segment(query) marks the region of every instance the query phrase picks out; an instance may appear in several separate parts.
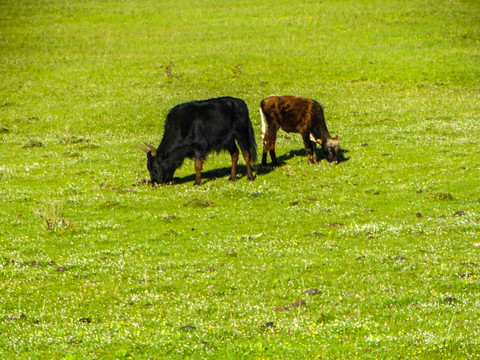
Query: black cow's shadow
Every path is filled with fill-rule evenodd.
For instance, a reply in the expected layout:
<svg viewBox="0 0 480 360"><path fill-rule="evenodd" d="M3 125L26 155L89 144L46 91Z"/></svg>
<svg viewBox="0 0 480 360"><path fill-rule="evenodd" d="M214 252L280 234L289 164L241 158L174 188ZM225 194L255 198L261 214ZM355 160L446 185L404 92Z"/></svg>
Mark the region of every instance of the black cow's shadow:
<svg viewBox="0 0 480 360"><path fill-rule="evenodd" d="M278 168L286 165L287 161L298 156L305 158L305 163L307 160L306 153L303 148L296 150L290 150L289 152L279 156L277 158L279 165L275 166L270 163L264 166L259 163L254 166L255 177L268 174ZM228 166L204 171L202 171L202 184L211 181L222 178L229 178L232 166ZM182 184L196 181L195 180L195 174L192 168L192 174L182 177L174 177L173 182L175 184ZM239 181L246 177L247 169L246 165L238 164L237 169L237 177ZM344 155L350 151L342 148L338 161L339 164L350 159ZM317 148L317 157L318 161L326 161L322 150ZM187 164L182 165L187 167Z"/></svg>
<svg viewBox="0 0 480 360"><path fill-rule="evenodd" d="M262 166L260 162L253 166L255 179L259 175L264 175L269 173L273 171L277 167L283 166L287 160L292 158L296 156L305 155L305 150L300 150L296 151L292 149L289 153L276 157L280 165L278 166L266 165L268 166ZM229 177L231 170L231 166L204 171L202 171L202 184L216 179ZM181 178L177 177L174 177L173 182L175 184L182 184L195 181L195 173L191 173L193 174ZM246 177L247 169L246 165L242 164L237 164L237 175L238 181Z"/></svg>
<svg viewBox="0 0 480 360"><path fill-rule="evenodd" d="M229 178L231 170L231 166L229 167L225 167L204 171L202 171L201 176L202 184L207 182L221 178ZM192 182L194 182L196 177L195 173L191 173L193 174L181 178L177 177L174 177L173 182L175 184L182 184ZM238 181L246 177L247 169L246 165L237 164L237 175Z"/></svg>

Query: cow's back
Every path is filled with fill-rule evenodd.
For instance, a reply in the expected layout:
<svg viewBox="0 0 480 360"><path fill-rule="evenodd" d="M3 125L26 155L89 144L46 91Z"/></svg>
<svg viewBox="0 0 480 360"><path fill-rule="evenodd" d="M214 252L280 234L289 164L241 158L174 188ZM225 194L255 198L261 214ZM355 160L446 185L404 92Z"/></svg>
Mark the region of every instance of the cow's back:
<svg viewBox="0 0 480 360"><path fill-rule="evenodd" d="M271 121L275 122L277 127L282 129L287 132L292 132L303 133L310 125L310 121L318 106L318 103L313 100L301 97L290 95L285 95L283 96L271 96L262 100L261 105L262 111Z"/></svg>
<svg viewBox="0 0 480 360"><path fill-rule="evenodd" d="M164 136L160 146L167 151L171 151L174 148L182 146L200 146L206 149L207 152L212 151L219 151L223 149L226 143L230 142L237 137L239 128L251 126L248 114L248 109L244 101L240 99L231 97L222 97L212 99L195 101L179 104L172 108L167 116L165 123Z"/></svg>

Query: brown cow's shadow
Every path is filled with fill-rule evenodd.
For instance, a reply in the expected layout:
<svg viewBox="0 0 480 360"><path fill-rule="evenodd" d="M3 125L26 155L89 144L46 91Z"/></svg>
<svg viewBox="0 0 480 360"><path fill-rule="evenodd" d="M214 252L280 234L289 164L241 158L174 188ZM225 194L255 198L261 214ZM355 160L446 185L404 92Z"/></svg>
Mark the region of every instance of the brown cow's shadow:
<svg viewBox="0 0 480 360"><path fill-rule="evenodd" d="M291 150L287 153L276 157L279 164L278 166L274 166L269 163L265 166L258 164L254 165L255 177L268 174L277 168L286 165L287 161L298 156L303 158L307 161L305 149ZM202 172L202 184L214 180L224 178L228 178L231 170L231 166L203 171ZM173 182L175 184L182 184L196 181L195 180L195 172L190 175L182 177L174 177ZM246 178L247 169L246 165L238 164L237 169L237 176L240 181ZM339 164L350 159L344 155L349 151L342 149L338 158ZM326 161L322 151L317 148L317 155L318 161ZM187 164L182 165L186 166Z"/></svg>
<svg viewBox="0 0 480 360"><path fill-rule="evenodd" d="M305 163L307 160L306 153L304 148L296 150L291 150L287 153L276 157L279 165L275 166L269 162L266 166L260 165L262 164L257 165L257 172L256 170L257 175L263 175L267 174L271 172L276 168L284 166L288 160L294 157L301 157L305 159ZM350 151L345 149L341 149L338 158L338 164L349 160L349 158L344 155ZM322 149L317 149L317 158L318 162L326 161L326 157L324 155ZM268 161L270 158L268 155Z"/></svg>

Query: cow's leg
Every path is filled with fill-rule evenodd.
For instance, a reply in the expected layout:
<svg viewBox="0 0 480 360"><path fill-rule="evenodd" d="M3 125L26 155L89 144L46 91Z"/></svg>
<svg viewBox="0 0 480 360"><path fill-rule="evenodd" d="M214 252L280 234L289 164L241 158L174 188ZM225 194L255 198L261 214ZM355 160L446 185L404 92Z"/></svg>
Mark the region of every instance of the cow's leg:
<svg viewBox="0 0 480 360"><path fill-rule="evenodd" d="M267 142L266 137L264 137L263 142L263 146L262 161L262 165L265 166L267 165L267 156L269 144Z"/></svg>
<svg viewBox="0 0 480 360"><path fill-rule="evenodd" d="M311 142L312 146L312 150L313 160L314 163L318 163L317 159L316 148L316 144L315 142Z"/></svg>
<svg viewBox="0 0 480 360"><path fill-rule="evenodd" d="M265 166L267 165L267 153L265 150L262 155L262 165Z"/></svg>
<svg viewBox="0 0 480 360"><path fill-rule="evenodd" d="M263 145L262 164L263 166L267 165L267 152L270 153L270 156L272 160L272 165L276 166L280 165L279 164L276 157L275 150L275 145L278 128L273 127L269 126L265 134L263 141Z"/></svg>
<svg viewBox="0 0 480 360"><path fill-rule="evenodd" d="M238 161L239 155L239 150L235 143L233 145L229 151L231 155L232 163L231 174L229 180L231 181L235 181L238 179L236 174Z"/></svg>
<svg viewBox="0 0 480 360"><path fill-rule="evenodd" d="M307 163L310 164L315 163L317 162L315 150L315 145L310 139L310 133L303 133L302 136L306 153L307 157ZM313 156L313 161L312 159Z"/></svg>
<svg viewBox="0 0 480 360"><path fill-rule="evenodd" d="M276 156L275 149L273 149L269 151L270 156L272 161L272 165L274 166L278 166L280 165L278 161Z"/></svg>
<svg viewBox="0 0 480 360"><path fill-rule="evenodd" d="M202 158L195 158L195 171L196 175L194 185L200 185L201 183L201 173L204 161L205 161L205 158L201 157Z"/></svg>
<svg viewBox="0 0 480 360"><path fill-rule="evenodd" d="M249 181L253 181L254 179L254 177L251 164L251 156L249 151L243 151L242 154L246 163L247 169L247 178Z"/></svg>

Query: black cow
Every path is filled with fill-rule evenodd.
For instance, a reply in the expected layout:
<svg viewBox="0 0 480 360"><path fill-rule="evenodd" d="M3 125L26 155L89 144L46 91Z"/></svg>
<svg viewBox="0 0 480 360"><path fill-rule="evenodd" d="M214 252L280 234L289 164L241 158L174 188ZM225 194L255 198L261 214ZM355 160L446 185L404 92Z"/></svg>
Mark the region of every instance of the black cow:
<svg viewBox="0 0 480 360"><path fill-rule="evenodd" d="M148 149L139 146L147 155L148 160L147 165L153 185L172 182L174 173L182 164L186 157L194 158L196 176L194 185L201 185L201 170L207 154L213 151L226 150L230 152L232 161L231 174L229 180L237 180L236 172L239 155L239 150L236 144L237 141L247 165L247 180L254 180L251 162L256 162L256 145L254 132L246 103L241 99L229 97L221 97L207 100L189 102L177 105L171 109L166 118L164 125L164 132L162 140L157 149L147 143Z"/></svg>

